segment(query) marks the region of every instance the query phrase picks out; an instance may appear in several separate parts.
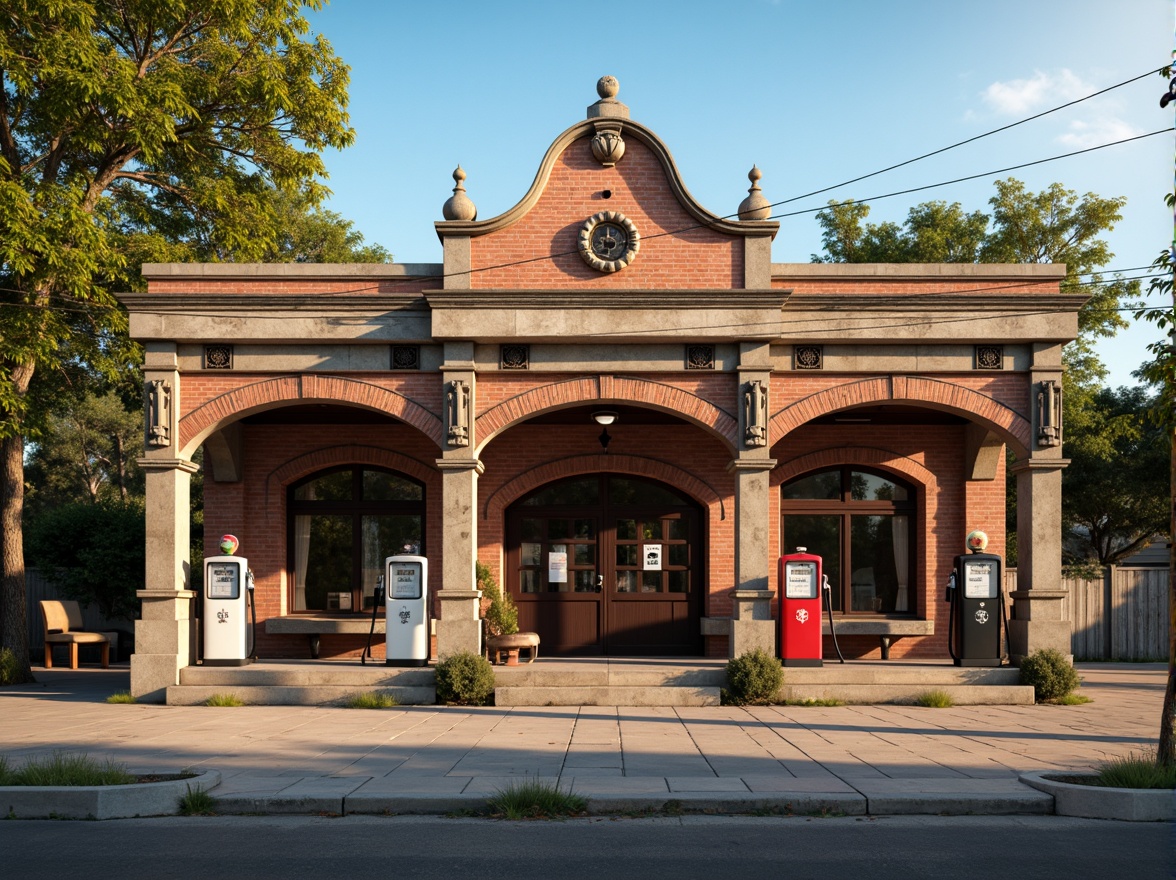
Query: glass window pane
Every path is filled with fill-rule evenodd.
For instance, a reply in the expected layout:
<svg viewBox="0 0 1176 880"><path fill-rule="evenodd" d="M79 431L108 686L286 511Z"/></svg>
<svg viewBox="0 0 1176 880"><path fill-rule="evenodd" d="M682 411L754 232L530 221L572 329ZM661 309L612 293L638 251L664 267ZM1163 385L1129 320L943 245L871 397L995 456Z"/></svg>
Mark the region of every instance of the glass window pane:
<svg viewBox="0 0 1176 880"><path fill-rule="evenodd" d="M829 500L841 500L841 470L831 470L810 475L793 481L783 486L783 498L788 499Z"/></svg>
<svg viewBox="0 0 1176 880"><path fill-rule="evenodd" d="M616 572L616 592L625 593L637 592L637 571L620 571Z"/></svg>
<svg viewBox="0 0 1176 880"><path fill-rule="evenodd" d="M641 592L645 593L661 591L662 573L659 571L647 571L642 572L641 585Z"/></svg>
<svg viewBox="0 0 1176 880"><path fill-rule="evenodd" d="M599 478L591 477L584 479L567 481L554 486L545 487L523 501L523 505L540 507L553 506L579 506L599 504Z"/></svg>
<svg viewBox="0 0 1176 880"><path fill-rule="evenodd" d="M569 520L565 519L549 519L547 522L547 538L553 540L561 540L568 537Z"/></svg>
<svg viewBox="0 0 1176 880"><path fill-rule="evenodd" d="M540 566L542 562L542 544L538 542L525 542L521 544L520 553L520 566Z"/></svg>
<svg viewBox="0 0 1176 880"><path fill-rule="evenodd" d="M544 521L540 519L528 518L521 519L521 537L523 541L541 541L544 537Z"/></svg>
<svg viewBox="0 0 1176 880"><path fill-rule="evenodd" d="M635 540L637 537L637 521L630 519L623 519L616 522L616 536L617 540Z"/></svg>
<svg viewBox="0 0 1176 880"><path fill-rule="evenodd" d="M298 501L346 501L352 499L352 471L346 470L325 475L311 480L295 489L294 498Z"/></svg>
<svg viewBox="0 0 1176 880"><path fill-rule="evenodd" d="M524 593L537 593L540 589L540 572L535 570L520 570L519 575L520 592Z"/></svg>
<svg viewBox="0 0 1176 880"><path fill-rule="evenodd" d="M669 565L678 566L689 566L689 545L685 544L674 544L667 547L667 561Z"/></svg>
<svg viewBox="0 0 1176 880"><path fill-rule="evenodd" d="M363 501L418 501L423 500L423 487L401 476L381 471L365 470L363 474Z"/></svg>
<svg viewBox="0 0 1176 880"><path fill-rule="evenodd" d="M688 529L686 521L681 519L673 519L665 521L667 526L667 538L673 540L688 540Z"/></svg>
<svg viewBox="0 0 1176 880"><path fill-rule="evenodd" d="M795 553L797 547L805 546L806 552L822 556L822 573L828 577L832 590L832 603L835 611L842 610L840 563L841 517L836 515L789 515L784 516L784 539L785 553Z"/></svg>
<svg viewBox="0 0 1176 880"><path fill-rule="evenodd" d="M653 506L682 506L689 503L685 498L664 487L641 480L617 477L610 477L608 483L609 499L612 504L646 505Z"/></svg>
<svg viewBox="0 0 1176 880"><path fill-rule="evenodd" d="M352 578L353 518L347 515L295 516L295 611L323 610L327 609L327 593L332 592L352 592Z"/></svg>
<svg viewBox="0 0 1176 880"><path fill-rule="evenodd" d="M590 570L575 571L575 592L595 592L596 578L595 571Z"/></svg>
<svg viewBox="0 0 1176 880"><path fill-rule="evenodd" d="M690 571L671 571L667 573L668 577L668 591L672 593L689 593L689 587Z"/></svg>
<svg viewBox="0 0 1176 880"><path fill-rule="evenodd" d="M625 545L616 545L616 561L618 566L636 566L638 562L638 549L636 545L629 544Z"/></svg>
<svg viewBox="0 0 1176 880"><path fill-rule="evenodd" d="M361 586L363 597L363 607L370 609L373 601L376 578L384 574L385 561L388 556L403 554L419 555L421 550L421 516L411 515L373 515L363 516L361 521L362 555Z"/></svg>
<svg viewBox="0 0 1176 880"><path fill-rule="evenodd" d="M895 516L851 516L851 545L852 561L851 584L852 610L862 612L891 613L897 610L899 587L899 580L896 565L896 556L906 562L907 554L905 527L898 536L901 546L896 554ZM904 574L904 583L908 582Z"/></svg>
<svg viewBox="0 0 1176 880"><path fill-rule="evenodd" d="M855 471L851 473L851 496L853 500L864 501L886 500L891 501L908 501L908 494L906 488L892 481L878 475Z"/></svg>
<svg viewBox="0 0 1176 880"><path fill-rule="evenodd" d="M576 565L595 565L595 554L596 546L593 544L577 544L573 546L574 554L573 563Z"/></svg>
<svg viewBox="0 0 1176 880"><path fill-rule="evenodd" d="M643 540L660 540L662 536L662 524L660 520L650 520L642 523Z"/></svg>
<svg viewBox="0 0 1176 880"><path fill-rule="evenodd" d="M591 540L595 539L595 527L596 523L595 519L575 519L573 525L573 537L578 539Z"/></svg>

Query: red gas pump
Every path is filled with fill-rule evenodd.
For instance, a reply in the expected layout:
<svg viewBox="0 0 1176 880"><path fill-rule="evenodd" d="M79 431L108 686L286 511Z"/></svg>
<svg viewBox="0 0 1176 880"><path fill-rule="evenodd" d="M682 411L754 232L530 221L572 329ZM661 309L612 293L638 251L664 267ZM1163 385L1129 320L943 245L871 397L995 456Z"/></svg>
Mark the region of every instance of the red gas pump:
<svg viewBox="0 0 1176 880"><path fill-rule="evenodd" d="M797 547L797 553L780 556L778 566L778 584L781 663L784 667L822 667L822 640L821 609L822 557L807 553L805 547Z"/></svg>

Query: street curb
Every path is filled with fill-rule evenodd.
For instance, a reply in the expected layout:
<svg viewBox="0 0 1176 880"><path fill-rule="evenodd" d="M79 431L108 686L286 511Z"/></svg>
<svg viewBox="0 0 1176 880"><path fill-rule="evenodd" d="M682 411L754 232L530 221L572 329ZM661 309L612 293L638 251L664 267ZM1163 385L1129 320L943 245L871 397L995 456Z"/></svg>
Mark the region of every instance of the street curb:
<svg viewBox="0 0 1176 880"><path fill-rule="evenodd" d="M1062 775L1055 773L1030 772L1021 774L1019 778L1024 783L1053 796L1055 814L1074 817L1131 821L1176 821L1176 789L1135 789L1115 788L1069 783L1049 778L1050 775ZM1090 774L1064 774L1069 775L1094 775Z"/></svg>
<svg viewBox="0 0 1176 880"><path fill-rule="evenodd" d="M180 799L191 790L207 791L220 783L221 773L211 769L200 775L182 779L157 782L102 786L0 786L0 814L6 817L23 819L46 818L94 819L100 820L178 814Z"/></svg>

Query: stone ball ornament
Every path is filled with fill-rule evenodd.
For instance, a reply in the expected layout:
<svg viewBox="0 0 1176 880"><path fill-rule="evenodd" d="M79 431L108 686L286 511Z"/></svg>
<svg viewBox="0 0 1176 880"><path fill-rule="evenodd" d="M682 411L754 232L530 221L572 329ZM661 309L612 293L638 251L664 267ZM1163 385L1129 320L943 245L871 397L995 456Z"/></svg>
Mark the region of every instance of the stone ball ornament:
<svg viewBox="0 0 1176 880"><path fill-rule="evenodd" d="M989 543L989 539L986 533L981 530L973 530L967 535L966 542L967 549L973 553L983 552L987 547Z"/></svg>
<svg viewBox="0 0 1176 880"><path fill-rule="evenodd" d="M619 91L619 83L615 76L605 75L599 79L596 86L598 95L602 99L608 99L615 98Z"/></svg>
<svg viewBox="0 0 1176 880"><path fill-rule="evenodd" d="M620 212L602 211L589 218L582 224L578 236L578 249L582 257L589 266L601 272L612 273L621 270L633 262L639 250L640 236L634 224Z"/></svg>

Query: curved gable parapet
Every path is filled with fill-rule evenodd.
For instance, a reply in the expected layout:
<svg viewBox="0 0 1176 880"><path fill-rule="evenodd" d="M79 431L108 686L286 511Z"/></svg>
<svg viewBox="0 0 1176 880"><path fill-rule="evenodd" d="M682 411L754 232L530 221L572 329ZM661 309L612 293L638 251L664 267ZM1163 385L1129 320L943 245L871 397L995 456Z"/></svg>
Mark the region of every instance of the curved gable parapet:
<svg viewBox="0 0 1176 880"><path fill-rule="evenodd" d="M434 222L437 233L443 242L447 235L476 237L500 231L519 221L536 205L546 189L550 177L561 155L575 142L596 133L599 119L586 119L570 127L558 136L549 148L528 191L518 203L498 216L485 220L444 220ZM718 216L702 207L689 192L668 148L651 130L636 122L626 120L612 124L619 125L622 136L633 139L648 148L657 159L665 173L669 190L684 210L700 225L715 231L735 236L764 235L775 236L779 228L779 222L767 220L741 221Z"/></svg>

